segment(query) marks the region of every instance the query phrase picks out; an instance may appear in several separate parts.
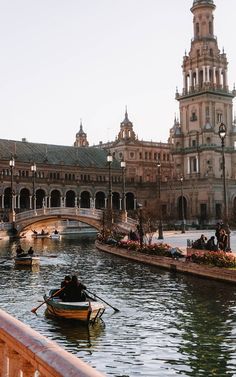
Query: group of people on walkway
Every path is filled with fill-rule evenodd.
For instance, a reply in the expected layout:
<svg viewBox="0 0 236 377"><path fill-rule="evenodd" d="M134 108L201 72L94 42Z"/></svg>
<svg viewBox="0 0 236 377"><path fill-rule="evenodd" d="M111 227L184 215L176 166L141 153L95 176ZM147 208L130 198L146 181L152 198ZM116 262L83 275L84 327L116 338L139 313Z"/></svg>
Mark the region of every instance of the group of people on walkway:
<svg viewBox="0 0 236 377"><path fill-rule="evenodd" d="M86 293L85 295L86 286L79 281L76 275L66 275L64 279L61 283L61 288L63 288L63 289L60 294L60 299L61 297L62 301L69 302L78 302L85 301L86 299Z"/></svg>
<svg viewBox="0 0 236 377"><path fill-rule="evenodd" d="M203 249L211 251L225 251L225 253L228 249L228 235L224 227L224 223L217 223L215 234L215 236L212 236L208 239L207 238L203 233L200 238L193 242L192 247L196 249ZM215 238L216 236L216 241L215 243Z"/></svg>
<svg viewBox="0 0 236 377"><path fill-rule="evenodd" d="M18 258L23 257L29 256L33 256L34 252L33 247L32 249L32 245L29 249L27 253L23 250L20 244L19 244L16 249L16 254Z"/></svg>

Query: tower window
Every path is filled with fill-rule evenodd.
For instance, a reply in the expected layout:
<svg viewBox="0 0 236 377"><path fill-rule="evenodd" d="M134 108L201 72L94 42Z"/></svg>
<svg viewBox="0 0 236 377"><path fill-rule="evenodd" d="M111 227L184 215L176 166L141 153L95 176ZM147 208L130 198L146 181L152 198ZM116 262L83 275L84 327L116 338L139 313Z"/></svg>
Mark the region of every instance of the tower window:
<svg viewBox="0 0 236 377"><path fill-rule="evenodd" d="M213 31L212 24L211 20L209 23L209 34L212 35Z"/></svg>
<svg viewBox="0 0 236 377"><path fill-rule="evenodd" d="M191 116L190 121L196 121L197 120L197 116L195 112L192 112Z"/></svg>
<svg viewBox="0 0 236 377"><path fill-rule="evenodd" d="M199 36L199 23L196 23L196 36Z"/></svg>
<svg viewBox="0 0 236 377"><path fill-rule="evenodd" d="M192 173L196 173L197 171L197 158L195 157L191 157L190 160L190 172Z"/></svg>

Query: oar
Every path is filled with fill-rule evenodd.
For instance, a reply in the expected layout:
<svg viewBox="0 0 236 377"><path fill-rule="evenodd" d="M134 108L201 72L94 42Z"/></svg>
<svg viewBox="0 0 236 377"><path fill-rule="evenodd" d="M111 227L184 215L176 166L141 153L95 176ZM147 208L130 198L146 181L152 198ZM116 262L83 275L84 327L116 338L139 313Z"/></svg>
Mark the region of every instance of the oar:
<svg viewBox="0 0 236 377"><path fill-rule="evenodd" d="M46 303L52 298L57 295L63 290L64 290L65 287L63 287L57 291L46 300L44 301L39 305L35 308L34 307L31 311L32 313L36 313L36 312L42 305Z"/></svg>
<svg viewBox="0 0 236 377"><path fill-rule="evenodd" d="M87 292L91 294L97 298L102 301L109 306L116 312L119 312L120 310L114 307L100 297L96 295L96 294L92 292L87 289L86 290Z"/></svg>

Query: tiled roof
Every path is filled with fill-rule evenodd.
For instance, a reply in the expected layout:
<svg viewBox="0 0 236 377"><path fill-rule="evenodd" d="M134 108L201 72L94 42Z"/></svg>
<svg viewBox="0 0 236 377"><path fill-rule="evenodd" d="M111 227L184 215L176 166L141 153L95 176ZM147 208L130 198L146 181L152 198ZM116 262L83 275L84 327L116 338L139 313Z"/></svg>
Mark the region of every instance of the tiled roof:
<svg viewBox="0 0 236 377"><path fill-rule="evenodd" d="M0 160L9 160L13 156L16 162L30 163L35 162L36 164L69 165L75 165L86 168L96 167L97 168L103 168L107 167L107 156L108 152L106 150L94 147L80 147L33 143L25 141L19 141L0 139ZM112 164L112 168L120 168L120 165L118 161L114 160Z"/></svg>

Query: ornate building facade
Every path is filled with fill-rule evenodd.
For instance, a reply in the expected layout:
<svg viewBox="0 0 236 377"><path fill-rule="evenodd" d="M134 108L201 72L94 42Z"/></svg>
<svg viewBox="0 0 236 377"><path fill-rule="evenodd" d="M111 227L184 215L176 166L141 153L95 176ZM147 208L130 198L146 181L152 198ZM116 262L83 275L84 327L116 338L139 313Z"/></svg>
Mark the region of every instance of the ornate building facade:
<svg viewBox="0 0 236 377"><path fill-rule="evenodd" d="M193 17L193 36L189 53L184 55L182 64L183 84L182 92L176 91L176 99L179 103L180 119L176 118L170 132L169 140L165 143L139 140L135 132L133 124L130 120L126 109L124 118L114 141L90 147L81 122L73 147L50 145L16 141L0 140L0 164L1 180L0 201L1 217L6 216L11 204L12 195L14 210L32 209L35 189L36 207L76 206L90 208L106 208L108 192L108 169L107 156L110 152L113 156L112 169L112 193L113 209L120 210L123 192L125 190L126 209L131 212L136 209L137 203L141 203L145 207L155 202L156 210L165 222L175 223L184 219L189 224L212 224L223 217L224 206L223 173L223 157L221 141L219 135L219 126L222 122L227 127L224 145L225 178L229 219L233 222L236 212L236 123L233 119L233 102L236 92L228 88L228 61L224 51L220 52L214 30L214 12L216 7L213 0L194 0L191 10ZM121 167L122 160L126 162L125 175ZM12 157L14 158L14 167L8 165ZM36 171L30 169L36 163ZM125 185L122 181L125 176Z"/></svg>

